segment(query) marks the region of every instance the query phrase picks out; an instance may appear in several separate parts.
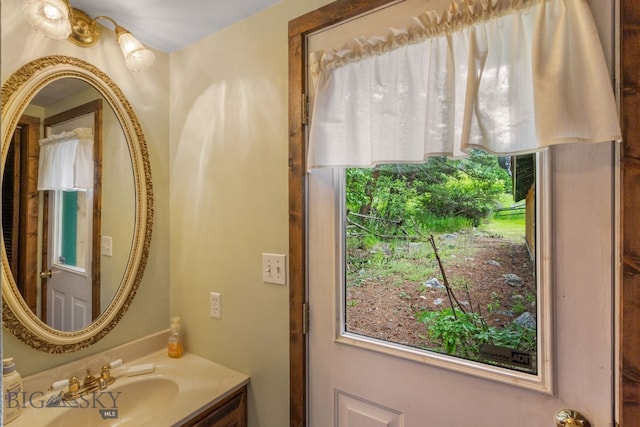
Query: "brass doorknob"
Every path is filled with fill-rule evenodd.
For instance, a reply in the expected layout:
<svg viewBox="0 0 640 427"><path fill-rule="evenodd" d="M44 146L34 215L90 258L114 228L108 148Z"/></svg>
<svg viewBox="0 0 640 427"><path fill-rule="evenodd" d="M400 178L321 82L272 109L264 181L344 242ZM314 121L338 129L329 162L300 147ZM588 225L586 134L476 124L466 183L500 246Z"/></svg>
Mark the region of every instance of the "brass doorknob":
<svg viewBox="0 0 640 427"><path fill-rule="evenodd" d="M51 278L53 273L52 272L50 268L49 270L41 272L40 275L41 279L44 279Z"/></svg>
<svg viewBox="0 0 640 427"><path fill-rule="evenodd" d="M557 427L591 427L591 425L587 419L584 416L578 412L574 410L568 409L563 409L556 414L555 419Z"/></svg>

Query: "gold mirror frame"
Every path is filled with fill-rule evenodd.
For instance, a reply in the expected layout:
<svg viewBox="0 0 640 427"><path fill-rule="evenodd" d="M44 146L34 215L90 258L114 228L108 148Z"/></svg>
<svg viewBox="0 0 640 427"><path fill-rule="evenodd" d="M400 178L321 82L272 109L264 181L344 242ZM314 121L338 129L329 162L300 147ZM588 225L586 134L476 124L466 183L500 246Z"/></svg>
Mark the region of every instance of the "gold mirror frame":
<svg viewBox="0 0 640 427"><path fill-rule="evenodd" d="M131 304L141 282L148 257L151 239L153 216L153 197L150 164L145 138L135 113L120 88L103 72L91 64L76 58L58 55L39 58L24 65L8 78L2 85L1 93L2 147L2 166L3 170L14 131L22 114L37 92L51 82L64 78L74 78L82 80L96 88L112 107L125 134L132 162L136 199L136 214L132 247L122 280L111 303L88 327L72 332L64 332L53 329L40 320L29 308L19 292L9 265L3 240L2 247L2 323L7 330L21 341L40 351L48 353L69 353L88 347L102 338L115 327Z"/></svg>

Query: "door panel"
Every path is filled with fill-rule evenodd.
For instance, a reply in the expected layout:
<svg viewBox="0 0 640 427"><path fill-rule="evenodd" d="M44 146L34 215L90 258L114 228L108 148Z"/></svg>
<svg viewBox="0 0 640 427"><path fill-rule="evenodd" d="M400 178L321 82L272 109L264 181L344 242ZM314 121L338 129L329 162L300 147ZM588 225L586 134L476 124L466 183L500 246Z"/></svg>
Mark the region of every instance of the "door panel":
<svg viewBox="0 0 640 427"><path fill-rule="evenodd" d="M403 416L395 411L387 408L381 407L373 403L362 400L348 394L341 392L336 392L337 418L337 425L341 425L353 427L399 427L404 425Z"/></svg>
<svg viewBox="0 0 640 427"><path fill-rule="evenodd" d="M53 310L47 310L47 324L58 330L65 331L73 331L81 329L90 324L92 319L91 300L92 295L91 278L91 264L85 260L91 260L91 252L92 246L80 242L80 231L75 235L70 236L72 241L69 247L69 255L75 257L78 263L72 262L70 266L68 258L63 261L58 258L64 258L60 249L62 237L61 220L56 206L62 203L63 197L60 191L50 191L49 204L47 211L50 215L47 222L49 226L48 235L49 248L45 254L48 256L47 263L51 272L47 284L48 302L53 302ZM84 214L83 220L78 219L77 224L73 224L73 228L81 228L85 229L84 236L90 236L91 220ZM64 207L72 209L75 205L92 206L91 194L87 192L86 197L79 197L72 199L73 205ZM79 207L75 211L81 211Z"/></svg>
<svg viewBox="0 0 640 427"><path fill-rule="evenodd" d="M547 380L553 385L547 393L524 387L515 379L509 384L474 372L475 367L461 362L432 363L425 357L399 358L397 352L354 345L342 337L340 276L341 272L341 234L339 171L315 170L308 174L308 291L310 325L308 337L308 424L313 427L333 426L348 427L400 426L413 427L473 425L491 427L502 425L529 427L555 426L554 415L563 408L577 409L595 426L612 426L614 402L614 297L616 270L614 236L616 217L615 177L618 171L615 152L610 143L583 146L562 146L551 149L548 182L544 190L549 203L539 219L544 227L551 227L549 238L539 243L545 247L542 261L549 264L549 289L540 301L542 311L547 313L549 353L541 353L550 367ZM342 24L337 34L327 32L309 37L309 52L318 49L324 39L333 48L340 47L351 30ZM604 42L610 42L613 9L604 10L601 4L595 15L600 30L605 32ZM609 58L613 58L612 49L605 49ZM368 21L375 20L370 13Z"/></svg>
<svg viewBox="0 0 640 427"><path fill-rule="evenodd" d="M309 285L310 319L309 348L310 426L340 426L369 425L379 418L379 408L397 415L400 426L418 426L469 425L494 427L503 423L521 427L550 426L556 412L564 407L578 409L596 426L612 425L613 390L612 323L613 310L612 183L612 151L609 143L584 147L560 147L553 152L552 186L553 202L551 214L555 224L551 250L554 268L552 292L554 342L556 350L552 367L556 375L555 396L482 378L475 375L393 356L337 342L336 335L340 328L336 257L336 250L339 246L336 213L338 209L333 171L315 171L309 175ZM343 396L349 396L348 402L367 402L347 411L361 415L346 416Z"/></svg>
<svg viewBox="0 0 640 427"><path fill-rule="evenodd" d="M59 293L54 290L50 290L48 298L50 302L48 305L49 306L47 323L51 325L57 329L62 330L64 324L65 302L66 300L64 294Z"/></svg>

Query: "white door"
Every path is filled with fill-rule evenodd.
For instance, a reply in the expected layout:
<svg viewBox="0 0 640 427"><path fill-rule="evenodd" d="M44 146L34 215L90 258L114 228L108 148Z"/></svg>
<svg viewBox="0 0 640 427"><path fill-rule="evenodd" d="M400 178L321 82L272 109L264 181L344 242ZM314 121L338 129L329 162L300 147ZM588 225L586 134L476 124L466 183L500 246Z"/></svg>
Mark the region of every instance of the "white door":
<svg viewBox="0 0 640 427"><path fill-rule="evenodd" d="M48 230L47 266L50 272L47 282L47 324L55 329L63 331L73 331L81 329L90 324L92 320L92 276L91 272L92 248L92 220L93 192L89 190L73 192L49 191ZM49 129L49 136L83 127L93 128L94 117L92 113L54 126Z"/></svg>
<svg viewBox="0 0 640 427"><path fill-rule="evenodd" d="M92 317L91 249L90 237L91 233L91 219L87 212L91 212L92 200L90 191L50 191L49 204L49 229L48 234L50 244L48 250L50 275L47 288L47 324L58 330L65 331L73 331L81 329L91 323Z"/></svg>
<svg viewBox="0 0 640 427"><path fill-rule="evenodd" d="M514 426L527 427L548 427L556 425L555 416L562 409L577 409L595 427L613 426L615 415L615 338L616 228L616 154L610 143L586 146L565 146L555 148L541 161L537 185L538 201L538 305L538 369L536 374L502 368L391 344L345 332L346 292L343 287L344 268L343 213L343 172L339 170L316 170L308 175L308 295L310 314L308 364L308 424L312 427L334 426L345 427L453 427L470 425L482 427ZM591 3L600 10L593 10L606 44L610 39L613 11L611 5ZM328 39L342 39L351 32L346 26L340 26L337 35L318 35L309 38L309 52L315 51ZM611 59L612 49L605 50ZM382 23L394 20L381 18Z"/></svg>

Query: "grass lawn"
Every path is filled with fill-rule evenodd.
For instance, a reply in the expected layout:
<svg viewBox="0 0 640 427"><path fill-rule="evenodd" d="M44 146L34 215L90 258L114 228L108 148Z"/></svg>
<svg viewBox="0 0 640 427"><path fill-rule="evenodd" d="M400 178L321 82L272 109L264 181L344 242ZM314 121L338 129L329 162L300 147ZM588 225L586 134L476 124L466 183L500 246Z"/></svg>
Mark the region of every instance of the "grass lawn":
<svg viewBox="0 0 640 427"><path fill-rule="evenodd" d="M480 230L493 235L498 235L511 241L520 243L524 240L525 220L525 215L524 214L512 215L503 215L495 216L488 221L481 224L479 228Z"/></svg>

